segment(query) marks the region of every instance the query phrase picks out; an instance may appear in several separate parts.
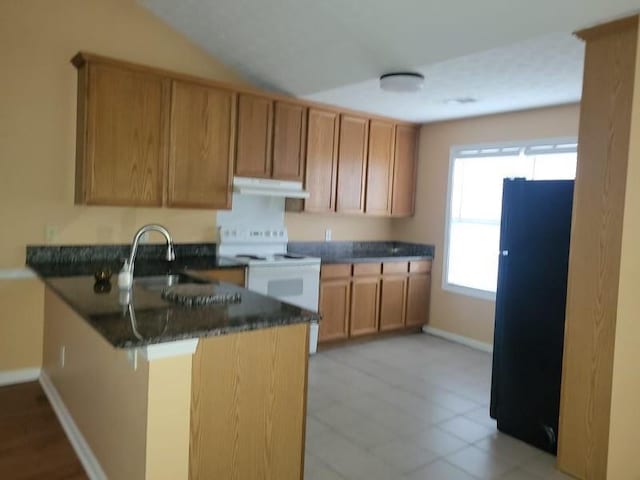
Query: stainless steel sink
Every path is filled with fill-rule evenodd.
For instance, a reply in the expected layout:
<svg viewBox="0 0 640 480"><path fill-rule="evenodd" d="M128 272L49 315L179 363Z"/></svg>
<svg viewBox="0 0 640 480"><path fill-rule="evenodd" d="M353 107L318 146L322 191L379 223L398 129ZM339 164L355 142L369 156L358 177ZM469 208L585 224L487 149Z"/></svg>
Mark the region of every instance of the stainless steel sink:
<svg viewBox="0 0 640 480"><path fill-rule="evenodd" d="M180 273L180 274L161 275L157 276L135 277L134 280L133 285L145 288L145 289L153 291L161 291L166 288L174 285L191 283L202 284L207 282L201 279L193 277L189 275Z"/></svg>

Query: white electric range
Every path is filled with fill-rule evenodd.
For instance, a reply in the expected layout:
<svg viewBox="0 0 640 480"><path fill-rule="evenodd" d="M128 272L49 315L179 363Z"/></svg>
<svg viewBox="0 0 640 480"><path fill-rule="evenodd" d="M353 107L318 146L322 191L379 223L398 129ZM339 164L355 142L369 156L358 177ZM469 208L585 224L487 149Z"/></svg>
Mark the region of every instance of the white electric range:
<svg viewBox="0 0 640 480"><path fill-rule="evenodd" d="M263 228L239 227L227 227L223 226L218 228L217 254L221 257L231 258L248 266L246 286L248 289L315 312L318 312L320 262L318 258L287 253L288 234L285 227ZM310 333L310 352L315 354L317 347L318 323L312 323Z"/></svg>

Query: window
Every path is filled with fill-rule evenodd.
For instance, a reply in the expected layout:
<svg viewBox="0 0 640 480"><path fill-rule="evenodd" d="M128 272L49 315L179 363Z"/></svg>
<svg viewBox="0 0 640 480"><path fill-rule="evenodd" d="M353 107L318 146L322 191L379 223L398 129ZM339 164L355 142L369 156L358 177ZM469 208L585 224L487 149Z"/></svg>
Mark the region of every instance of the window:
<svg viewBox="0 0 640 480"><path fill-rule="evenodd" d="M575 140L568 140L472 147L454 147L451 152L449 198L445 247L445 265L442 288L485 298L494 298L497 285L499 242L503 179L517 177L538 180L575 178L577 154L577 145Z"/></svg>

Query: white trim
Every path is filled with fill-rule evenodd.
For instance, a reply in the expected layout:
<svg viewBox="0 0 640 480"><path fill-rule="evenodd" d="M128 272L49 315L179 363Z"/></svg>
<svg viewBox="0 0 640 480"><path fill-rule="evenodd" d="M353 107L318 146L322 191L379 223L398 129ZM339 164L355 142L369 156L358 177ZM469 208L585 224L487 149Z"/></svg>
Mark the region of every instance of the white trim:
<svg viewBox="0 0 640 480"><path fill-rule="evenodd" d="M198 338L191 339L183 340L150 345L136 349L142 355L145 360L150 361L167 358L194 354L198 344Z"/></svg>
<svg viewBox="0 0 640 480"><path fill-rule="evenodd" d="M27 368L23 369L19 369L10 371L6 371L0 372L0 386L5 386L17 384L34 381L40 377L41 369L39 368Z"/></svg>
<svg viewBox="0 0 640 480"><path fill-rule="evenodd" d="M489 353L493 352L493 344L486 343L460 335L426 325L421 328L423 332L446 340L461 344L474 349L477 350Z"/></svg>
<svg viewBox="0 0 640 480"><path fill-rule="evenodd" d="M46 373L42 372L40 379L40 383L75 452L83 466L90 480L107 480L107 476L103 470L98 460L92 451L90 446L82 434L64 403L55 387Z"/></svg>
<svg viewBox="0 0 640 480"><path fill-rule="evenodd" d="M29 268L21 268L17 269L0 269L0 280L19 279L25 279L36 278L36 274Z"/></svg>

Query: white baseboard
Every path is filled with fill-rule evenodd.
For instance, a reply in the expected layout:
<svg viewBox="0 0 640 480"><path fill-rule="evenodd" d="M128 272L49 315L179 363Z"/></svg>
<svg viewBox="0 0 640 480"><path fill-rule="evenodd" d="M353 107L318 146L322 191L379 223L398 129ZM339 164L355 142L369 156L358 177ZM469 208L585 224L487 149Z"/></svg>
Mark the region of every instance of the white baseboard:
<svg viewBox="0 0 640 480"><path fill-rule="evenodd" d="M46 373L42 372L40 376L40 383L62 426L75 452L83 466L90 480L107 480L107 476L103 470L98 460L95 456L86 440L80 431L67 408L63 402L57 390Z"/></svg>
<svg viewBox="0 0 640 480"><path fill-rule="evenodd" d="M41 372L41 368L28 368L22 369L0 372L0 387L10 385L24 383L38 380Z"/></svg>
<svg viewBox="0 0 640 480"><path fill-rule="evenodd" d="M474 339L429 326L430 325L425 325L422 329L424 333L425 333L451 341L457 343L467 346L474 349L489 353L493 353L493 345L488 343L481 342Z"/></svg>

